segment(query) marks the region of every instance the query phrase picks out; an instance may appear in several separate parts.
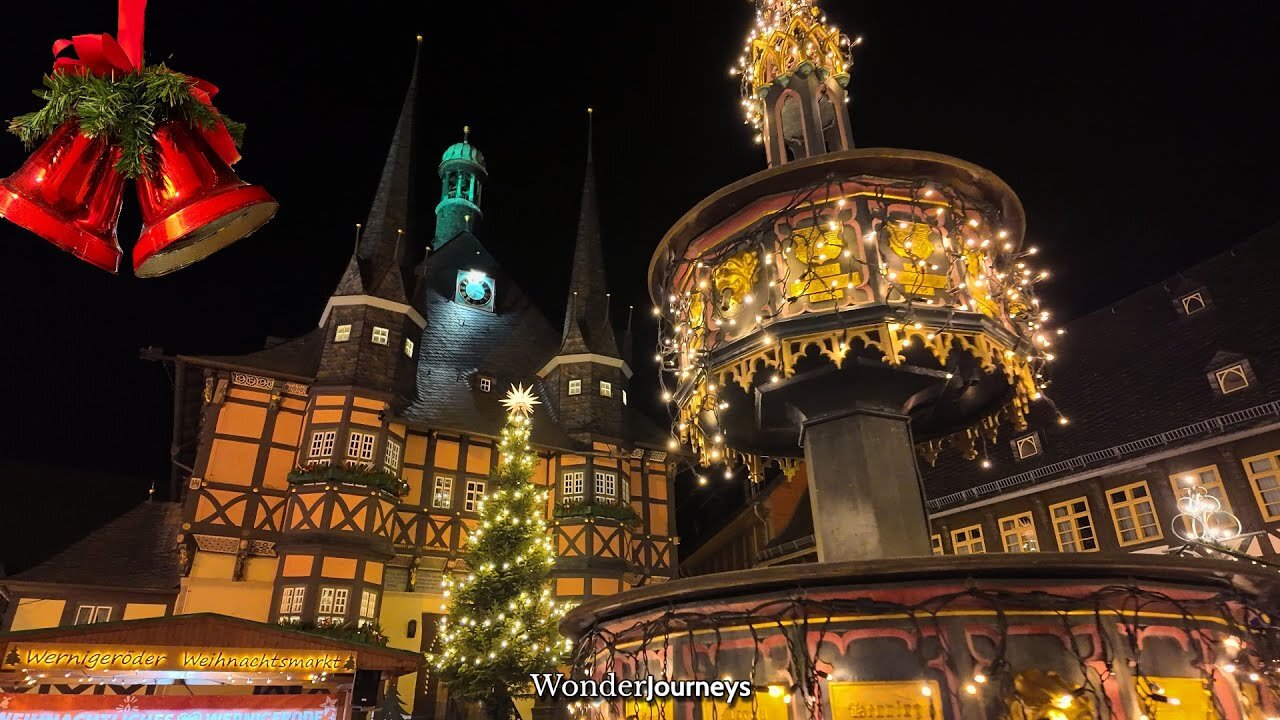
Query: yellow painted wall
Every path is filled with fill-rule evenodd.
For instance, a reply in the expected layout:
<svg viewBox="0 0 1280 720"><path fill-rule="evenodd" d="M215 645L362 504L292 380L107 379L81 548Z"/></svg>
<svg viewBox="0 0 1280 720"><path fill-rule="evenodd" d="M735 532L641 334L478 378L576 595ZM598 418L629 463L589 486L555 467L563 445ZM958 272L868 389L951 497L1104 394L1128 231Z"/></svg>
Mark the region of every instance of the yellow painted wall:
<svg viewBox="0 0 1280 720"><path fill-rule="evenodd" d="M210 612L263 622L268 620L277 562L277 558L250 558L246 563L244 581L233 581L234 556L227 554L216 554L197 551L190 576L185 579L174 614Z"/></svg>
<svg viewBox="0 0 1280 720"><path fill-rule="evenodd" d="M213 440L204 479L216 482L247 484L251 482L259 446L255 443L233 441L218 438Z"/></svg>
<svg viewBox="0 0 1280 720"><path fill-rule="evenodd" d="M419 651L424 630L422 623L422 613L442 613L444 600L441 595L433 593L415 593L390 591L383 594L379 622L383 632L389 639L389 647L415 651ZM407 711L412 711L420 678L418 672L399 677L397 688ZM413 638L407 638L408 620L418 620L417 635Z"/></svg>
<svg viewBox="0 0 1280 720"><path fill-rule="evenodd" d="M66 601L61 599L27 598L21 598L17 605L10 630L14 631L52 627L56 627L60 624Z"/></svg>
<svg viewBox="0 0 1280 720"><path fill-rule="evenodd" d="M165 616L167 611L167 606L163 604L139 603L128 603L125 608L122 619L129 620L159 617Z"/></svg>

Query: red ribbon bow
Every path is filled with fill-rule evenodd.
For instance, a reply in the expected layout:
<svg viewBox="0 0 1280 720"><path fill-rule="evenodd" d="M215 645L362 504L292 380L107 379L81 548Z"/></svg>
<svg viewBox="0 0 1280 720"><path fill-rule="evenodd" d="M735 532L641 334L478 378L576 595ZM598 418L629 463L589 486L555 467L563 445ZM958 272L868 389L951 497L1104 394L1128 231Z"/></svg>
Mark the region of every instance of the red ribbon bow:
<svg viewBox="0 0 1280 720"><path fill-rule="evenodd" d="M91 73L101 76L140 71L143 66L143 42L146 0L118 0L118 41L109 33L75 35L70 40L62 39L54 41L52 48L55 59L52 72ZM229 165L235 164L241 157L224 123L220 119L212 128L197 128L205 140L221 159ZM187 76L191 82L191 93L196 100L208 106L217 114L211 100L218 92L217 86L198 78ZM69 46L73 48L75 57L59 57Z"/></svg>

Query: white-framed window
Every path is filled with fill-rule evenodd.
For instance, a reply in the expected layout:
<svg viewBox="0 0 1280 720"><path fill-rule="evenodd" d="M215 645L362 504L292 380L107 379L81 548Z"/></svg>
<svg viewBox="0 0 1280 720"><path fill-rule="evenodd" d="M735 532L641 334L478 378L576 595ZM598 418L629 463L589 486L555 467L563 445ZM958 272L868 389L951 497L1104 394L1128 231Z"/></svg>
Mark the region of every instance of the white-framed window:
<svg viewBox="0 0 1280 720"><path fill-rule="evenodd" d="M79 605L77 611L74 624L79 625L110 622L112 615L112 606L90 605Z"/></svg>
<svg viewBox="0 0 1280 720"><path fill-rule="evenodd" d="M350 459L366 464L370 464L373 459L375 440L374 434L354 431L349 434L348 450L347 454Z"/></svg>
<svg viewBox="0 0 1280 720"><path fill-rule="evenodd" d="M583 471L572 471L570 472L565 472L562 479L562 500L566 502L582 500L585 493L585 475Z"/></svg>
<svg viewBox="0 0 1280 720"><path fill-rule="evenodd" d="M299 621L303 608L306 586L283 587L279 609L280 621Z"/></svg>
<svg viewBox="0 0 1280 720"><path fill-rule="evenodd" d="M376 623L377 619L377 609L378 593L368 589L362 591L359 615L359 623L361 626Z"/></svg>
<svg viewBox="0 0 1280 720"><path fill-rule="evenodd" d="M487 393L492 392L493 386L493 378L483 376L479 378L478 385L480 391Z"/></svg>
<svg viewBox="0 0 1280 720"><path fill-rule="evenodd" d="M605 381L601 381L599 384L599 392L602 397L612 397L612 386L611 382Z"/></svg>
<svg viewBox="0 0 1280 720"><path fill-rule="evenodd" d="M396 472L400 469L402 450L401 444L394 440L388 439L384 456L384 465L388 471Z"/></svg>
<svg viewBox="0 0 1280 720"><path fill-rule="evenodd" d="M309 452L309 458L325 458L332 457L336 438L336 431L331 430L313 432Z"/></svg>
<svg viewBox="0 0 1280 720"><path fill-rule="evenodd" d="M336 327L334 342L347 342L350 338L352 328L352 324L341 324Z"/></svg>
<svg viewBox="0 0 1280 720"><path fill-rule="evenodd" d="M374 344L383 345L385 346L389 344L389 331L387 328L375 326L372 331L371 339Z"/></svg>
<svg viewBox="0 0 1280 720"><path fill-rule="evenodd" d="M617 497L617 473L598 470L594 474L594 488L596 499L602 499L615 500Z"/></svg>
<svg viewBox="0 0 1280 720"><path fill-rule="evenodd" d="M573 379L568 381L568 395L573 396L581 394L582 386L582 381L578 379Z"/></svg>
<svg viewBox="0 0 1280 720"><path fill-rule="evenodd" d="M414 349L415 345L412 339L406 337L404 340L404 354L408 357L413 358Z"/></svg>
<svg viewBox="0 0 1280 720"><path fill-rule="evenodd" d="M346 619L350 589L345 587L321 587L317 612L317 621L321 623L343 623Z"/></svg>
<svg viewBox="0 0 1280 720"><path fill-rule="evenodd" d="M449 509L452 505L453 478L449 476L435 476L432 498L432 506L436 508Z"/></svg>
<svg viewBox="0 0 1280 720"><path fill-rule="evenodd" d="M485 481L469 480L466 483L464 503L464 510L470 512L475 512L483 498L485 493Z"/></svg>

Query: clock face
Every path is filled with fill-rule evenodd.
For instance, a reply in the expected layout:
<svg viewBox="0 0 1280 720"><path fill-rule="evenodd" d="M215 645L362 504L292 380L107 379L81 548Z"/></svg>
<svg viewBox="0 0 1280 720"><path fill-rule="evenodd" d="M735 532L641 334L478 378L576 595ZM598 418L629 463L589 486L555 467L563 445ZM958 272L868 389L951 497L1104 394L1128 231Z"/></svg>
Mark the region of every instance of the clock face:
<svg viewBox="0 0 1280 720"><path fill-rule="evenodd" d="M458 272L455 300L461 304L472 307L489 311L493 311L493 304L495 288L494 279L483 272L472 270Z"/></svg>

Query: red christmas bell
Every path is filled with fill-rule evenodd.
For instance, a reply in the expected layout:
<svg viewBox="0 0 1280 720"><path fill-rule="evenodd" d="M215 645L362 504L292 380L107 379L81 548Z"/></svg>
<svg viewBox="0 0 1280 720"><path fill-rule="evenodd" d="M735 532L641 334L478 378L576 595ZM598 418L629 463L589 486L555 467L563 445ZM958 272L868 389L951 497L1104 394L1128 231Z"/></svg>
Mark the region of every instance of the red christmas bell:
<svg viewBox="0 0 1280 720"><path fill-rule="evenodd" d="M200 260L257 230L274 216L279 206L264 188L241 181L199 134L180 121L169 121L154 132L155 152L153 170L138 177L137 186L144 228L133 250L135 274L140 277L154 277L175 271Z"/></svg>
<svg viewBox="0 0 1280 720"><path fill-rule="evenodd" d="M116 272L121 254L116 234L125 180L114 168L119 156L119 149L111 148L104 138L91 139L82 134L73 121L60 126L40 148L32 154L17 172L0 182L0 215L69 252L104 270Z"/></svg>

